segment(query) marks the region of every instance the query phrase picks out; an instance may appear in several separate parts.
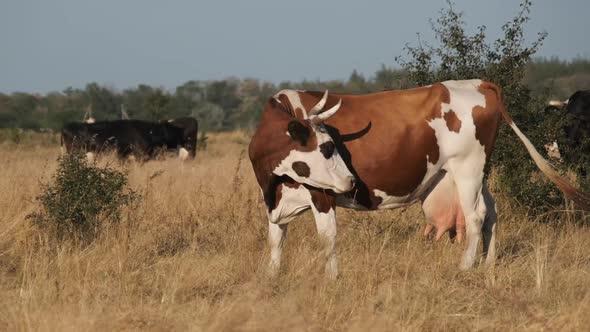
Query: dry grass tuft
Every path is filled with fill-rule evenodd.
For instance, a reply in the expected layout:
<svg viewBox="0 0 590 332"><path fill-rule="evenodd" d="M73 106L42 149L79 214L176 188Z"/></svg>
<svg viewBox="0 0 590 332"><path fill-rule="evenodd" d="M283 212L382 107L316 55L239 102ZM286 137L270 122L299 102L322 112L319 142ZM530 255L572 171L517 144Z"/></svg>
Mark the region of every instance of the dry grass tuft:
<svg viewBox="0 0 590 332"><path fill-rule="evenodd" d="M55 169L59 146L1 145L0 218L0 330L48 330L71 331L139 330L145 331L196 330L342 331L347 330L581 330L590 325L590 232L588 225L572 219L570 213L555 211L537 222L511 210L509 202L501 193L497 195L499 216L498 263L493 269L478 268L460 273L457 268L463 247L444 239L434 244L422 238L423 217L419 208L365 213L339 209L338 249L342 276L335 282L324 279L319 243L311 215L306 214L292 223L285 250L284 264L277 279L269 280L264 273L267 260L266 221L259 193L245 151L248 137L241 133L211 135L207 151L200 151L196 162L184 163L172 159L121 165L106 157L99 163L111 163L129 172L130 184L144 195L137 208L125 210L121 224L105 226L97 241L84 248L53 242L24 218L36 208L34 199L39 193L41 181L47 181Z"/></svg>

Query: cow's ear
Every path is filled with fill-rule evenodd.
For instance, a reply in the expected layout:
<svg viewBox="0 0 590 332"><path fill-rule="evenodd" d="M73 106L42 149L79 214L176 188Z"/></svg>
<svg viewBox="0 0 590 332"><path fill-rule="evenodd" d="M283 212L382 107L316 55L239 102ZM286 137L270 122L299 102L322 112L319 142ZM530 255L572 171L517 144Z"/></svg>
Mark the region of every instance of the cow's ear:
<svg viewBox="0 0 590 332"><path fill-rule="evenodd" d="M292 139L298 141L301 145L305 146L306 145L310 135L310 129L305 126L301 123L298 121L294 120L289 122L288 127L288 132Z"/></svg>

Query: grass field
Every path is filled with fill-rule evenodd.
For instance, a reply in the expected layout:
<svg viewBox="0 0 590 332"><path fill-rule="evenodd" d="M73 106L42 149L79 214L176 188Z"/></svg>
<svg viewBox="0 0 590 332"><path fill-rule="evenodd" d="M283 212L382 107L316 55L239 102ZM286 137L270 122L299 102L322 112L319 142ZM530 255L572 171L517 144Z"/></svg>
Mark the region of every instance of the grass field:
<svg viewBox="0 0 590 332"><path fill-rule="evenodd" d="M137 208L124 210L121 224L104 227L96 242L83 248L65 244L58 245L25 218L38 207L34 199L40 192L40 184L49 180L57 165L58 145L0 143L0 330L85 331L169 331L173 330L254 331L397 331L401 330L452 331L462 330L561 331L587 330L590 325L590 229L557 210L536 221L512 210L508 199L495 187L499 223L498 244L499 258L493 270L480 266L466 272L457 269L463 245L450 243L446 237L434 243L421 237L424 219L418 206L393 211L361 212L338 209L338 250L341 276L335 282L324 278L322 256L311 213L305 214L291 223L280 276L271 280L265 274L268 252L266 241L267 223L259 193L246 152L248 137L241 133L211 135L207 150L198 152L196 161L183 164L176 160L153 161L145 164L113 165L128 172L131 185L144 195Z"/></svg>

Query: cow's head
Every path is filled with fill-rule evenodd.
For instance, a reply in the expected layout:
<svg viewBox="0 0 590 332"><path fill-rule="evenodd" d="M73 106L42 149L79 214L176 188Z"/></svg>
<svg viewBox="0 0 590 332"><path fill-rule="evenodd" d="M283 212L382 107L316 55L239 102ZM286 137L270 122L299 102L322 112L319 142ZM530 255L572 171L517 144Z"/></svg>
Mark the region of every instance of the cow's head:
<svg viewBox="0 0 590 332"><path fill-rule="evenodd" d="M320 101L306 112L306 116L297 116L290 105L285 105L289 99L281 100L275 96L267 101L259 126L250 144L249 153L259 184L263 187L263 191L270 190L277 177L287 176L297 182L319 188L332 190L338 194L352 190L354 183L354 177L339 154L332 139L325 128L322 122L337 112L341 105L340 101L328 110L323 110L328 97L327 91Z"/></svg>

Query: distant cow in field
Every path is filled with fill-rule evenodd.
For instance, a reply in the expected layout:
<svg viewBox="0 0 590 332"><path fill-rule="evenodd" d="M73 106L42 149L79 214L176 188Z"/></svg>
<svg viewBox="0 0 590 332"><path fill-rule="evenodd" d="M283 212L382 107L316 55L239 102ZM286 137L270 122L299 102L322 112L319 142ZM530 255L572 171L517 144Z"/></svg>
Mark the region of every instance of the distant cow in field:
<svg viewBox="0 0 590 332"><path fill-rule="evenodd" d="M179 156L182 161L188 158L194 159L196 155L197 144L198 128L198 123L196 119L191 117L182 117L168 120L169 123L183 130L183 142L182 146L179 150Z"/></svg>
<svg viewBox="0 0 590 332"><path fill-rule="evenodd" d="M361 210L393 209L420 202L428 224L426 232L437 229L437 238L446 231L456 232L458 237L466 236L467 243L460 265L462 269L470 268L475 263L478 243L483 239L483 251L488 265L495 261L496 214L494 202L484 180L484 165L491 157L502 118L507 122L521 141L540 170L569 197L582 208L590 209L590 197L574 188L541 156L525 135L521 132L505 109L501 90L497 85L479 80L448 81L410 90L388 91L365 95L350 95L290 90L281 91L266 101L259 125L249 145L249 155L255 175L262 192L269 223L269 241L271 249L270 269L274 273L278 270L288 223L297 215L309 209L313 212L318 233L326 242L326 273L333 278L338 274L335 246L336 230L336 206Z"/></svg>
<svg viewBox="0 0 590 332"><path fill-rule="evenodd" d="M590 139L590 90L585 91L577 91L573 94L565 101L558 101L554 100L549 102L549 108L554 109L563 110L572 117L572 122L564 128L566 141L564 143L571 147L576 147L584 141ZM570 163L574 164L581 159L579 155L562 155L556 142L546 144L546 148L549 154L563 159Z"/></svg>
<svg viewBox="0 0 590 332"><path fill-rule="evenodd" d="M61 141L67 152L78 151L86 152L88 159L92 160L95 153L114 150L119 158L124 159L132 156L139 160L147 160L153 158L160 149L192 148L190 142L185 141L184 129L169 122L158 123L138 120L116 120L114 121L103 121L92 123L70 123L64 126L61 133Z"/></svg>

